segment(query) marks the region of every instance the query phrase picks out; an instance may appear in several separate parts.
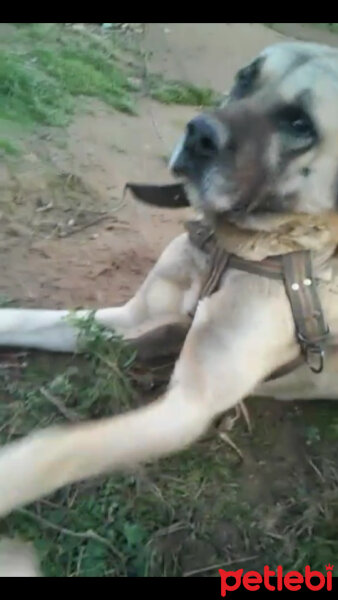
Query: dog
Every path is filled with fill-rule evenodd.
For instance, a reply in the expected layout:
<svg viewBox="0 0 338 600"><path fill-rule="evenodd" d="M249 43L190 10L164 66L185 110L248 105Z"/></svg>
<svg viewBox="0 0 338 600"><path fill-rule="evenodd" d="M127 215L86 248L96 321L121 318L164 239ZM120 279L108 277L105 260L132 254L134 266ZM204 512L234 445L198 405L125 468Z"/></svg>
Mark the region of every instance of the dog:
<svg viewBox="0 0 338 600"><path fill-rule="evenodd" d="M338 237L330 229L336 222L338 196L338 53L334 48L292 41L269 47L238 73L225 106L196 116L188 125L171 158L170 169L179 180L179 197L175 206L188 204L214 228L224 249L255 261L295 249L311 250L314 256L325 254L329 261L314 263L321 307L331 330L324 370L318 374L311 371L305 362L291 373L270 381L265 381L273 372L297 359L299 351L292 311L282 282L232 268L221 276L217 292L201 299L201 288L210 267L208 256L192 244L188 234L184 232L168 245L136 294L125 305L96 310L96 322L134 342L151 338L154 331L170 331L172 327L184 332L181 350L167 389L160 398L146 406L119 416L42 430L2 447L0 451L0 515L4 516L16 508L40 498L69 483L156 459L177 452L194 443L215 419L250 395L263 395L281 399L338 399L338 360L335 344L338 334L338 260L334 255ZM79 330L67 318L67 310L1 309L0 314L0 345L33 348L50 351L73 352L78 349ZM78 311L77 318L87 317L88 311ZM170 193L164 202L170 204Z"/></svg>

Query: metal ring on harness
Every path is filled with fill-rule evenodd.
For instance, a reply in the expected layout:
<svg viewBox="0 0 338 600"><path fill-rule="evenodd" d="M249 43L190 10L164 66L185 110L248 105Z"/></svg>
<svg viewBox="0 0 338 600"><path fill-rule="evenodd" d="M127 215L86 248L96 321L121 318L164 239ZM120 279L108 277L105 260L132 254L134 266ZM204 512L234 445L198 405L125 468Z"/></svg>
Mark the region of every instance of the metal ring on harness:
<svg viewBox="0 0 338 600"><path fill-rule="evenodd" d="M305 360L311 371L317 374L321 373L323 371L324 365L325 351L319 343L314 343L310 341L306 338L299 332L297 332L297 337L301 346L303 353L305 357ZM320 366L316 367L311 364L310 357L311 355L319 358L319 365ZM323 339L326 339L330 332L328 327Z"/></svg>

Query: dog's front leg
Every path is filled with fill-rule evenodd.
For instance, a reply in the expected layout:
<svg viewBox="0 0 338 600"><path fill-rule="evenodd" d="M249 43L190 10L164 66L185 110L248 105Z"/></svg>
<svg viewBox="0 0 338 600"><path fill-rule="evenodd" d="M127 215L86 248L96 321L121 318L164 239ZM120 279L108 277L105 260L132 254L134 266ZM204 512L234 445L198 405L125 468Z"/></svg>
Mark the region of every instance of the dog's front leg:
<svg viewBox="0 0 338 600"><path fill-rule="evenodd" d="M274 369L294 357L297 351L293 336L293 325L289 307L284 296L280 302L263 294L258 299L253 288L245 297L242 287L233 293L230 275L230 287L207 299L200 305L178 361L167 392L158 400L140 409L118 416L97 421L45 429L2 448L0 452L0 515L4 515L19 506L37 499L69 483L165 456L189 446L202 435L215 417L235 405L246 396Z"/></svg>
<svg viewBox="0 0 338 600"><path fill-rule="evenodd" d="M134 339L153 328L183 320L194 307L197 301L200 286L198 270L192 257L189 242L185 234L173 240L165 250L134 297L123 306L99 309L95 313L95 320L107 328L114 330L128 339ZM13 309L0 309L0 346L25 347L51 351L68 352L76 351L79 334L77 327L69 322L70 311L64 310ZM76 312L73 316L80 318L86 317L90 313L89 309Z"/></svg>

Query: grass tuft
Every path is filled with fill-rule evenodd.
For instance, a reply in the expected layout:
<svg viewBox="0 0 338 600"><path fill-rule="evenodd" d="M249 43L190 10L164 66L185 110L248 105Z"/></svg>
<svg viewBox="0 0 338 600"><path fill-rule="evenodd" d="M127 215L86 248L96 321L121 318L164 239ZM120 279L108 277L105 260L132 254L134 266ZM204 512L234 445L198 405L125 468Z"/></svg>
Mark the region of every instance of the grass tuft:
<svg viewBox="0 0 338 600"><path fill-rule="evenodd" d="M176 81L164 81L161 77L151 76L149 79L148 84L150 88L150 95L158 101L167 104L176 104L198 106L202 107L215 106L219 99L219 97L211 88L199 87L186 82Z"/></svg>
<svg viewBox="0 0 338 600"><path fill-rule="evenodd" d="M135 112L133 100L130 94L131 88L127 75L119 65L113 53L113 42L108 46L102 44L97 40L84 38L55 24L26 24L17 29L17 47L9 51L6 46L0 47L0 117L28 123L37 122L46 125L60 126L66 124L76 105L78 96L88 96L100 98L115 109L131 113Z"/></svg>
<svg viewBox="0 0 338 600"><path fill-rule="evenodd" d="M6 138L0 138L0 154L2 153L7 155L14 156L18 156L21 152L20 148L15 143L10 140Z"/></svg>

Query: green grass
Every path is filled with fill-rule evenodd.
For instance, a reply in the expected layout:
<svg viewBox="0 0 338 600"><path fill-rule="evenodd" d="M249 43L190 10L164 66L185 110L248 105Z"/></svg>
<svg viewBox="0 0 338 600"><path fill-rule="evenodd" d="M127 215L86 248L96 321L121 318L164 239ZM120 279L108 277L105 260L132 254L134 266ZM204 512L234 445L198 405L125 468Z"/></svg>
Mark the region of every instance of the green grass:
<svg viewBox="0 0 338 600"><path fill-rule="evenodd" d="M304 25L319 27L330 31L334 33L337 33L338 31L338 23L304 23Z"/></svg>
<svg viewBox="0 0 338 600"><path fill-rule="evenodd" d="M83 37L76 33L66 30L56 24L29 24L19 27L13 36L13 43L0 46L0 117L26 123L38 122L47 125L65 125L78 104L80 95L100 98L112 107L125 112L134 113L134 102L130 93L132 88L128 81L128 74L120 66L114 55L114 43L102 44L99 40Z"/></svg>
<svg viewBox="0 0 338 600"><path fill-rule="evenodd" d="M204 87L199 87L186 82L176 81L164 81L161 77L155 76L150 76L148 79L148 83L150 90L150 95L158 101L167 104L177 104L198 106L203 107L213 106L218 102L219 97L212 89Z"/></svg>
<svg viewBox="0 0 338 600"><path fill-rule="evenodd" d="M2 153L13 156L18 156L20 153L20 148L14 143L9 139L5 138L0 138L0 154Z"/></svg>
<svg viewBox="0 0 338 600"><path fill-rule="evenodd" d="M8 306L12 304L13 303L13 299L10 298L5 295L1 294L0 295L0 308L3 308Z"/></svg>
<svg viewBox="0 0 338 600"><path fill-rule="evenodd" d="M310 29L313 28L318 28L334 33L338 33L338 23L297 23L297 25L303 26ZM271 23L264 23L265 26L269 27L278 31L280 30L280 26L283 26L282 29L284 32L284 26L286 26L285 29L287 33L287 25L289 24Z"/></svg>
<svg viewBox="0 0 338 600"><path fill-rule="evenodd" d="M11 34L5 34L0 42L0 119L7 119L26 124L40 123L44 125L63 126L67 124L75 109L80 105L82 96L99 98L115 109L135 115L135 85L132 81L133 70L122 65L118 57L119 45L113 33L100 37L73 31L57 24L16 24ZM213 105L217 97L212 90L181 82L165 82L162 78L150 76L151 85L150 90L151 96L161 102L205 106Z"/></svg>

